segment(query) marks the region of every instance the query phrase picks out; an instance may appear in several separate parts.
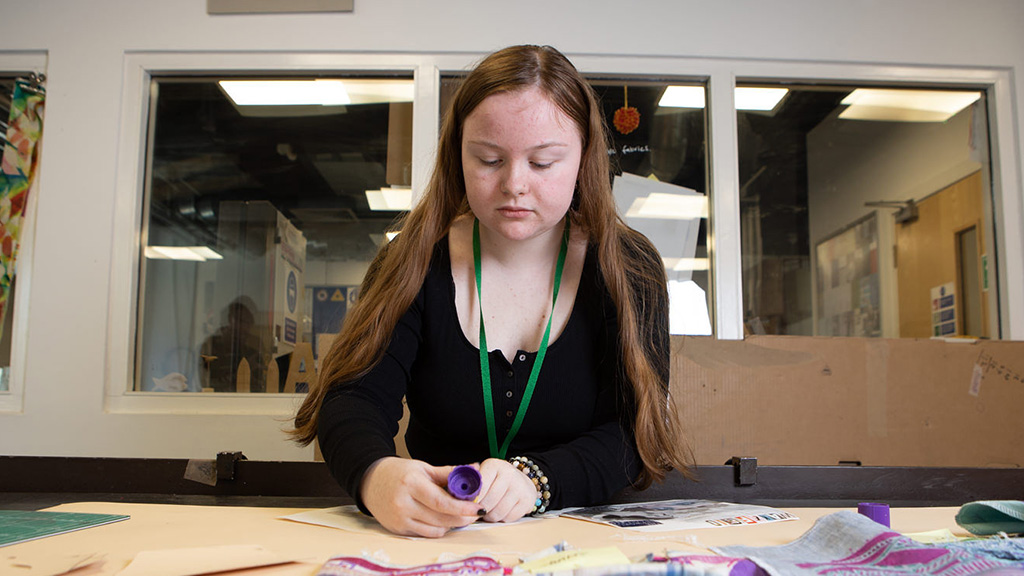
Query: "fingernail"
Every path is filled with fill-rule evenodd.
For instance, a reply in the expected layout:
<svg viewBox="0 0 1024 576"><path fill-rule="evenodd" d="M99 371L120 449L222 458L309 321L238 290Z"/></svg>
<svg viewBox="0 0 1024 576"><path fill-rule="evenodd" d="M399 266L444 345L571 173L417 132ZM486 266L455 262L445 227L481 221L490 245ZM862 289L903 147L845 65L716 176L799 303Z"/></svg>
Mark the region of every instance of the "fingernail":
<svg viewBox="0 0 1024 576"><path fill-rule="evenodd" d="M487 514L487 510L481 508L477 511L477 515L483 517L481 516L485 516Z"/></svg>

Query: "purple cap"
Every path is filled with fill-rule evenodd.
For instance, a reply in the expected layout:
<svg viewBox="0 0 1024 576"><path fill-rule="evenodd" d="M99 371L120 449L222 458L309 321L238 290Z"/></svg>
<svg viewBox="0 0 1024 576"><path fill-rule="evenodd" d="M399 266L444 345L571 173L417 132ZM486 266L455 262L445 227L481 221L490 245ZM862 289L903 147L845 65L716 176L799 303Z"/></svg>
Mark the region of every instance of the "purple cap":
<svg viewBox="0 0 1024 576"><path fill-rule="evenodd" d="M461 465L455 467L449 475L447 482L448 490L451 495L461 500L472 500L479 494L482 483L481 475L477 469L468 465Z"/></svg>
<svg viewBox="0 0 1024 576"><path fill-rule="evenodd" d="M858 512L874 521L887 527L890 527L890 513L888 504L874 503L860 503L858 506Z"/></svg>

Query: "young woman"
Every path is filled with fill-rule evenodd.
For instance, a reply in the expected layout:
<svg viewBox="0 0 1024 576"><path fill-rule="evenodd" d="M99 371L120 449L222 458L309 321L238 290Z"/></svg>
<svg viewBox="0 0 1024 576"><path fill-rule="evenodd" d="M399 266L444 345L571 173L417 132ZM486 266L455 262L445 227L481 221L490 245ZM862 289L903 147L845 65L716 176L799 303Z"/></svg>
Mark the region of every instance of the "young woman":
<svg viewBox="0 0 1024 576"><path fill-rule="evenodd" d="M660 256L646 238L626 226L616 212L610 185L607 136L602 113L588 84L563 54L550 47L514 46L489 55L468 75L454 96L443 123L434 174L422 199L400 225L401 233L379 253L364 280L359 299L323 364L319 380L296 415L294 437L305 445L317 439L332 474L362 508L392 532L436 537L477 520L510 521L549 509L600 503L630 484L642 489L674 467L687 472L688 456L668 394L669 346L665 276ZM471 502L453 499L444 489L452 465L476 464L484 481L479 498ZM393 441L406 397L410 413L406 442L412 459L397 458Z"/></svg>

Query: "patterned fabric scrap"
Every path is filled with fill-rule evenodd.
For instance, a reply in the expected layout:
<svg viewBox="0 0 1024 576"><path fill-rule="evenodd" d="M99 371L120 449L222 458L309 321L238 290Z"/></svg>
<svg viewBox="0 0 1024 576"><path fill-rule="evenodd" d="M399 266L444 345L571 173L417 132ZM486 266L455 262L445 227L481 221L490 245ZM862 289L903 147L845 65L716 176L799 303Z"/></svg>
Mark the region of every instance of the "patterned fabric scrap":
<svg viewBox="0 0 1024 576"><path fill-rule="evenodd" d="M687 555L668 553L667 562L683 567L682 576L767 576L766 572L749 559L720 556L698 555Z"/></svg>
<svg viewBox="0 0 1024 576"><path fill-rule="evenodd" d="M959 545L927 545L901 535L852 511L840 511L819 519L811 529L797 540L786 545L770 547L730 546L716 547L714 551L725 556L749 558L772 576L793 575L833 575L930 574L944 576L982 574L1024 574L1024 561L990 553L979 547Z"/></svg>
<svg viewBox="0 0 1024 576"><path fill-rule="evenodd" d="M504 569L495 559L483 556L476 556L445 562L413 566L391 566L379 564L365 558L340 556L329 559L317 572L317 576L481 576L485 575L500 576L504 575Z"/></svg>
<svg viewBox="0 0 1024 576"><path fill-rule="evenodd" d="M942 546L949 549L963 548L979 554L1010 561L1024 562L1024 538L993 537L989 538L973 539L942 544Z"/></svg>

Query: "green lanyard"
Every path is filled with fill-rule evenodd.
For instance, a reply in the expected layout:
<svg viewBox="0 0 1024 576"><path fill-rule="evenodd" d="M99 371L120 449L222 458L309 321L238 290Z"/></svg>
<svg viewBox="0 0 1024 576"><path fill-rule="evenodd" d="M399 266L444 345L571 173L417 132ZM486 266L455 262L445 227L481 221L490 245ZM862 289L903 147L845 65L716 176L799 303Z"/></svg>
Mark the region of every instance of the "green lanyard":
<svg viewBox="0 0 1024 576"><path fill-rule="evenodd" d="M527 385L525 392L510 430L499 451L498 447L490 377L490 368L486 340L482 307L482 273L479 228L479 220L474 220L473 241L475 272L478 301L480 315L479 350L485 413L490 453L492 457L504 459L512 439L518 433L534 391L541 367L547 351L552 320L567 252L570 226L568 216L565 221L563 238L556 266L552 302L552 309Z"/></svg>

